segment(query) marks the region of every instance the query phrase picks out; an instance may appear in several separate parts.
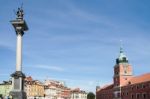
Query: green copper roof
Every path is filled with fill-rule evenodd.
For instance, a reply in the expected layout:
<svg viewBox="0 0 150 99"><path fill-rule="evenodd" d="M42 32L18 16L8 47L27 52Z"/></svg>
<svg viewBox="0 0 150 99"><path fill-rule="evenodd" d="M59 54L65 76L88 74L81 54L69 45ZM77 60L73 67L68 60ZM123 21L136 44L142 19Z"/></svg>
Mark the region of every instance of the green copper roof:
<svg viewBox="0 0 150 99"><path fill-rule="evenodd" d="M118 59L120 60L124 60L122 59L125 58L127 59L126 55L124 54L123 49L124 48L120 47L120 51Z"/></svg>
<svg viewBox="0 0 150 99"><path fill-rule="evenodd" d="M124 53L123 49L124 48L120 47L120 51L119 56L116 60L117 65L119 63L128 63L128 59Z"/></svg>

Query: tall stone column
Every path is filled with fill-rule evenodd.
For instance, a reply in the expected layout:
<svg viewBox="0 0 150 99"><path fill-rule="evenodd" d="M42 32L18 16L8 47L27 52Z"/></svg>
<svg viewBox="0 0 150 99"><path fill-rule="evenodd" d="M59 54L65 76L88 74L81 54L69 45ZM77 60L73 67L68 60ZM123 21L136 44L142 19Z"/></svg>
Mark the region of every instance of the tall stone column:
<svg viewBox="0 0 150 99"><path fill-rule="evenodd" d="M26 94L24 90L24 83L25 75L22 71L22 39L24 34L25 33L23 32L28 30L28 27L24 19L23 18L23 10L22 8L18 8L18 11L16 12L17 18L14 20L10 21L14 28L16 32L17 37L17 41L16 56L16 71L11 75L12 79L12 92L11 90L10 94L13 98L14 99L27 99Z"/></svg>
<svg viewBox="0 0 150 99"><path fill-rule="evenodd" d="M17 31L16 35L17 33L17 42L16 55L16 71L22 71L22 39L23 33L20 32L22 31Z"/></svg>

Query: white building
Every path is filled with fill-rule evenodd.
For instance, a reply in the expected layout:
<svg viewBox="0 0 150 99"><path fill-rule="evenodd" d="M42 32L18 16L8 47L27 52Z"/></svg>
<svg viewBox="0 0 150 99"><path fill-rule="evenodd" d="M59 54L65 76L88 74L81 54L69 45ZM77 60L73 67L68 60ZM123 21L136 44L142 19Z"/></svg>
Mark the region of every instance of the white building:
<svg viewBox="0 0 150 99"><path fill-rule="evenodd" d="M78 88L71 91L71 99L87 99L87 93L84 91L83 91Z"/></svg>
<svg viewBox="0 0 150 99"><path fill-rule="evenodd" d="M54 85L49 85L45 87L45 96L49 99L57 99L58 98L60 93L61 93L61 89L60 88L56 88L58 87Z"/></svg>
<svg viewBox="0 0 150 99"><path fill-rule="evenodd" d="M53 80L46 80L45 83L45 95L47 99L70 99L70 89L66 87L65 86L64 82L57 81Z"/></svg>

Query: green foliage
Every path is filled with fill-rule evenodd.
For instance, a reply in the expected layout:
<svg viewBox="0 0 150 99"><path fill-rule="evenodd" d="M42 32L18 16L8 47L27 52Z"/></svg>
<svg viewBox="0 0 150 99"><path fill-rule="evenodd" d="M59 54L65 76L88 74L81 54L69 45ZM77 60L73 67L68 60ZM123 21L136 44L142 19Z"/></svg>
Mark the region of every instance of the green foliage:
<svg viewBox="0 0 150 99"><path fill-rule="evenodd" d="M95 94L93 92L89 92L87 96L87 99L95 99Z"/></svg>

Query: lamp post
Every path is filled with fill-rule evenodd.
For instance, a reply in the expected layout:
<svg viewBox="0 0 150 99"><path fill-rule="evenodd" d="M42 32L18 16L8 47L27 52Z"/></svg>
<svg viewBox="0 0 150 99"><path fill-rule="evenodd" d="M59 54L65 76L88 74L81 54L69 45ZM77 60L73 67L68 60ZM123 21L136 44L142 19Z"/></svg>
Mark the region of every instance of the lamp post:
<svg viewBox="0 0 150 99"><path fill-rule="evenodd" d="M14 20L10 21L14 28L17 36L17 41L16 56L16 71L11 75L12 79L12 92L11 90L10 94L13 98L14 99L26 99L27 97L26 98L26 93L24 91L24 83L25 75L22 71L22 39L24 34L25 33L23 32L28 30L28 27L24 19L23 18L24 15L23 10L22 8L18 8L17 14L16 12L17 18Z"/></svg>

